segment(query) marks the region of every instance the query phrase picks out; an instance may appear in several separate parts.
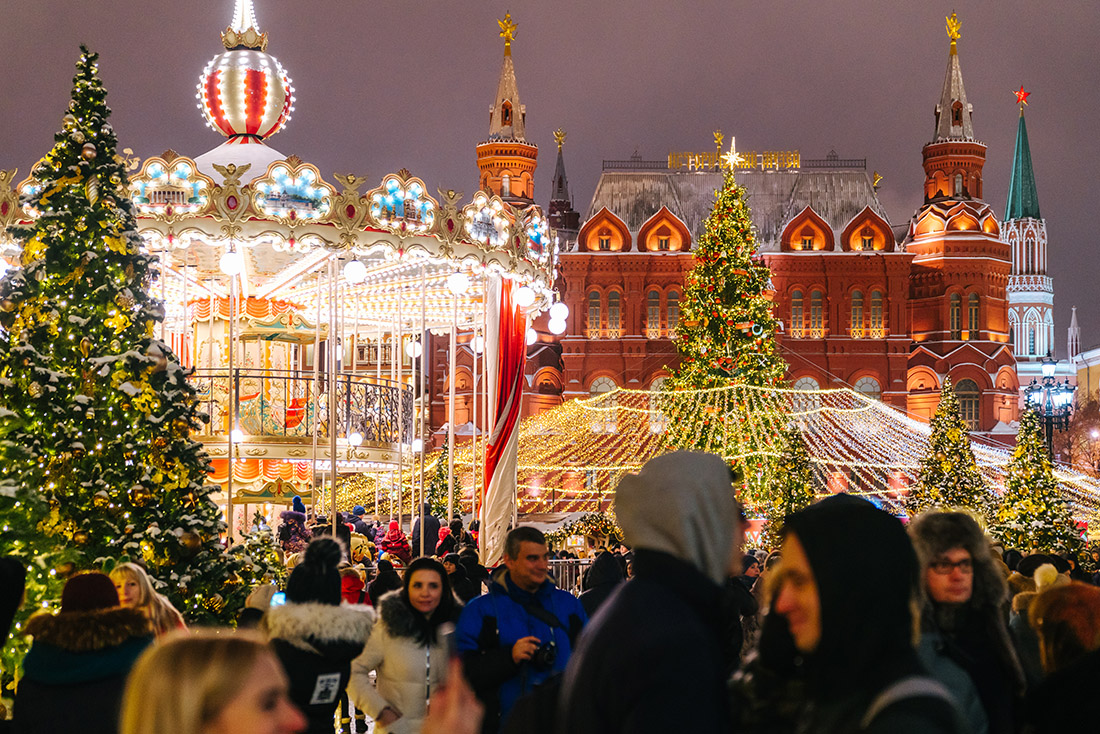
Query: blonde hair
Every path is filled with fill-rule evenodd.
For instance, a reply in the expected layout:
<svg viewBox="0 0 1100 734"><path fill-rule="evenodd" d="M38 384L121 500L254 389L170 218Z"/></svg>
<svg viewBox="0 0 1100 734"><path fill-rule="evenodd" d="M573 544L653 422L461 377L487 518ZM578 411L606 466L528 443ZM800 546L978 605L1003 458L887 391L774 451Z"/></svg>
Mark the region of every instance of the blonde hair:
<svg viewBox="0 0 1100 734"><path fill-rule="evenodd" d="M229 630L205 629L190 634L178 633L169 635L159 644L148 649L139 659L130 673L122 700L119 734L200 734L241 691L250 671L264 655L273 655L264 638L256 634Z"/></svg>
<svg viewBox="0 0 1100 734"><path fill-rule="evenodd" d="M127 562L118 565L109 573L113 582L135 581L139 590L139 597L134 607L141 610L153 625L154 631L158 636L184 626L182 616L166 598L155 590L145 569L136 564ZM125 603L120 592L120 603Z"/></svg>

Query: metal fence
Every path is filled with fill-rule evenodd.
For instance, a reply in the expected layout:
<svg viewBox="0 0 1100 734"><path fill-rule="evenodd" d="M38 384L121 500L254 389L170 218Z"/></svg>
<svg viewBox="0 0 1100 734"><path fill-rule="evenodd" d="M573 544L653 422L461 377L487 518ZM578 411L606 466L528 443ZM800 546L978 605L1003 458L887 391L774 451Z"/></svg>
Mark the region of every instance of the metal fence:
<svg viewBox="0 0 1100 734"><path fill-rule="evenodd" d="M585 573L592 563L592 559L584 558L577 559L554 559L550 561L550 573L559 588L578 595L581 591L581 582Z"/></svg>
<svg viewBox="0 0 1100 734"><path fill-rule="evenodd" d="M326 374L317 379L308 371L237 369L196 370L190 379L197 391L199 400L211 419L201 435L219 435L234 427L252 436L312 437L315 425L319 437L329 437L329 388ZM393 444L412 441L413 432L413 391L390 380L340 372L335 379L335 433L341 439L358 432L362 441Z"/></svg>

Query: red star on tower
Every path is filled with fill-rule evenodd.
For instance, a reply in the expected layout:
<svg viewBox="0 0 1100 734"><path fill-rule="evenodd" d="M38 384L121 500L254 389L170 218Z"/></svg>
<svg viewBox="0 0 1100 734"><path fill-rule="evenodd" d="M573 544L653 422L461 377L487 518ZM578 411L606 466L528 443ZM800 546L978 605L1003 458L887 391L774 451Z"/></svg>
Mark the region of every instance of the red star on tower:
<svg viewBox="0 0 1100 734"><path fill-rule="evenodd" d="M1029 92L1025 92L1022 84L1018 91L1014 91L1018 104L1022 106L1027 106L1027 98L1030 94Z"/></svg>

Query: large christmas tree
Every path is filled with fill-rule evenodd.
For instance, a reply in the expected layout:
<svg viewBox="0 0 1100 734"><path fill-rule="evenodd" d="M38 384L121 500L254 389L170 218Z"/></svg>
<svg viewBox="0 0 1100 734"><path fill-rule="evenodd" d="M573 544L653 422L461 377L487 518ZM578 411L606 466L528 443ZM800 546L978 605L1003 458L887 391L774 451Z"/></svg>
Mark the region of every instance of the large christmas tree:
<svg viewBox="0 0 1100 734"><path fill-rule="evenodd" d="M681 362L664 383L664 400L682 401L682 390L718 388L736 384L771 387L781 384L787 367L778 352L775 336L777 323L772 313L770 272L767 266L753 258L756 248L750 210L745 200L745 189L735 183L733 167L725 167L722 186L715 193L716 201L694 248L695 265L687 275L676 342ZM754 407L731 397L718 409L701 410L693 420L670 422L666 429L668 444L679 448L717 450L731 459L731 466L741 470L744 480L741 487L743 500L756 506L762 503L769 489L776 450L774 437L741 430Z"/></svg>
<svg viewBox="0 0 1100 734"><path fill-rule="evenodd" d="M813 487L813 469L802 432L797 424L793 424L783 433L783 449L777 462L770 490L765 500L765 521L761 535L761 547L768 549L778 548L781 542L781 533L787 516L811 504L815 498Z"/></svg>
<svg viewBox="0 0 1100 734"><path fill-rule="evenodd" d="M24 203L40 212L32 225L11 232L22 247L21 266L8 272L0 284L0 525L3 529L3 550L28 566L27 598L17 624L31 611L56 607L65 578L74 571L107 567L125 558L144 564L159 587L190 621L228 622L242 606L250 584L269 569L268 562L242 551L227 555L218 537L226 527L206 485L209 459L189 434L204 421L186 374L168 348L153 336L163 315L163 305L149 295L154 259L138 251L141 243L126 190L127 174L116 154L117 139L109 123L105 89L97 75L96 55L82 48L71 101L53 147L32 170L37 192ZM5 679L9 680L20 658L20 637L15 635L0 658Z"/></svg>
<svg viewBox="0 0 1100 734"><path fill-rule="evenodd" d="M1006 474L1006 490L996 510L993 528L994 535L1002 541L1006 548L1014 548L1026 554L1030 552L1065 552L1076 553L1084 546L1068 505L1059 493L1051 462L1045 443L1042 426L1036 411L1028 410L1022 415L1015 449Z"/></svg>
<svg viewBox="0 0 1100 734"><path fill-rule="evenodd" d="M931 422L931 434L927 451L922 459L917 481L910 489L905 504L911 517L930 507L971 510L988 519L992 496L984 478L978 469L969 438L969 427L961 416L959 402L950 380L946 377L941 391L939 404Z"/></svg>
<svg viewBox="0 0 1100 734"><path fill-rule="evenodd" d="M695 265L687 275L676 342L682 362L665 384L670 389L692 389L718 387L736 382L756 386L777 386L782 382L787 365L779 355L774 337L777 325L769 296L770 271L765 264L753 260L756 248L749 206L745 200L745 189L736 184L732 168L726 167L721 188L716 191L716 202L704 225L704 231L694 246Z"/></svg>

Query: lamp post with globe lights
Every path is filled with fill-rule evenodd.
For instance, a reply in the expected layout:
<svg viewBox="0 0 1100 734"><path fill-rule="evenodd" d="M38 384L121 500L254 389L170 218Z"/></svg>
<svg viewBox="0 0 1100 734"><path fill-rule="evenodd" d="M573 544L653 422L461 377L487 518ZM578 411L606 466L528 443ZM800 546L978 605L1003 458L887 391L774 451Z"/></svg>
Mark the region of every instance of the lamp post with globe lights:
<svg viewBox="0 0 1100 734"><path fill-rule="evenodd" d="M1025 402L1029 408L1036 410L1043 424L1048 453L1053 461L1053 430L1064 430L1068 427L1070 414L1072 410L1076 388L1070 384L1068 378L1059 384L1054 374L1058 363L1049 355L1042 362L1042 378L1041 383L1033 379L1031 383L1025 390Z"/></svg>

